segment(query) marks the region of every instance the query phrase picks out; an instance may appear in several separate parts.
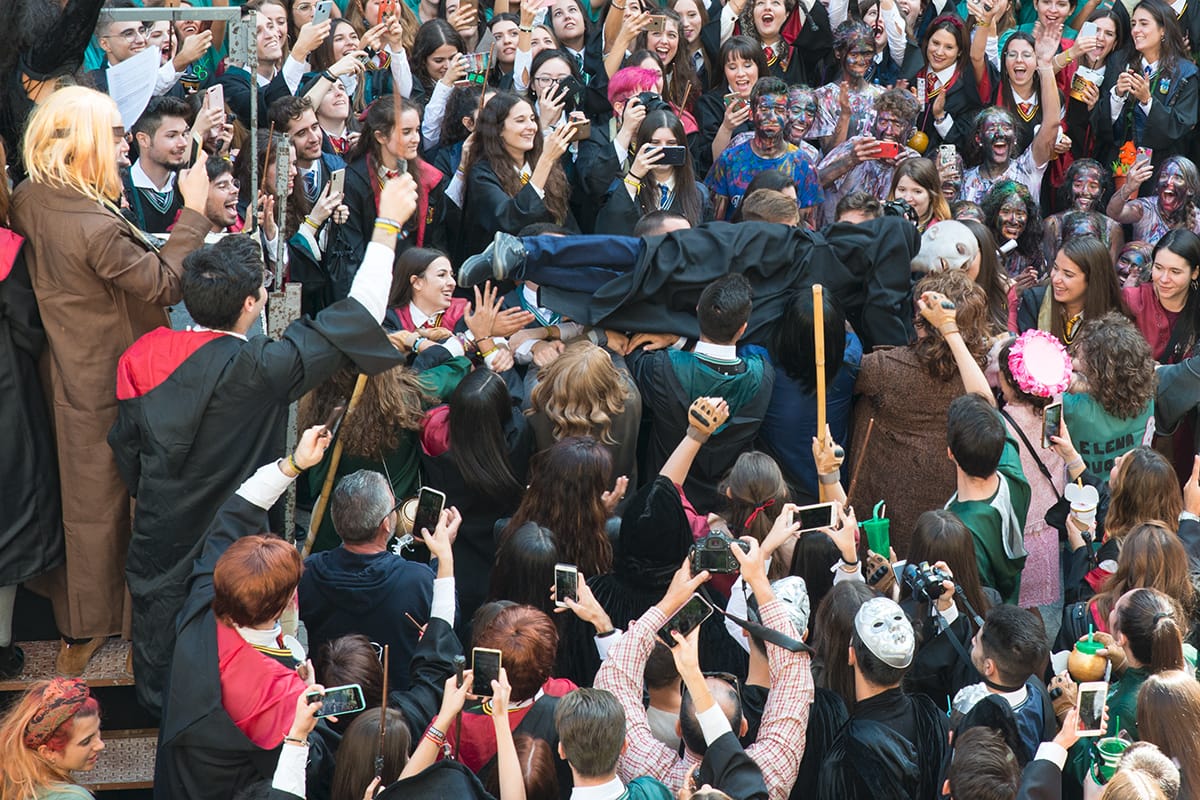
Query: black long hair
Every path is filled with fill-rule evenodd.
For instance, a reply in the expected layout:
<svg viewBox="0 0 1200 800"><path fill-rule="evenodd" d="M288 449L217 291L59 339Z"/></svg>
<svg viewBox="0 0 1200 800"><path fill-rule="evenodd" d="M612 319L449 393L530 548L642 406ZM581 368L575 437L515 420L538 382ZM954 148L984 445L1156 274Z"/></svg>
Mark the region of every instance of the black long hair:
<svg viewBox="0 0 1200 800"><path fill-rule="evenodd" d="M1177 319L1166 347L1159 359L1161 363L1176 363L1187 357L1195 347L1200 326L1200 292L1196 287L1196 283L1192 282L1185 305ZM1154 256L1164 249L1180 257L1193 269L1200 267L1200 237L1188 229L1173 229L1160 239L1154 249Z"/></svg>
<svg viewBox="0 0 1200 800"><path fill-rule="evenodd" d="M815 346L815 307L811 290L806 288L796 292L784 310L782 318L774 333L773 352L777 365L806 392L815 392L817 381L816 363L812 356ZM832 384L843 364L845 349L845 317L842 309L833 292L823 292L823 310L826 365L825 372L827 384Z"/></svg>
<svg viewBox="0 0 1200 800"><path fill-rule="evenodd" d="M688 219L693 228L703 222L703 206L690 155L686 151L683 163L673 168L677 203L676 210ZM648 113L640 125L635 137L635 152L651 139L656 131L661 128L670 129L678 146L687 147L687 137L681 121L674 113L661 109ZM646 175L638 192L639 205L643 215L658 209L658 187L652 170Z"/></svg>
<svg viewBox="0 0 1200 800"><path fill-rule="evenodd" d="M415 79L419 81L426 94L432 94L436 80L428 74L426 63L428 57L441 46L449 44L455 47L459 53L466 53L466 45L461 35L444 19L433 19L421 25L415 37L410 58L411 71Z"/></svg>
<svg viewBox="0 0 1200 800"><path fill-rule="evenodd" d="M505 382L489 369L476 369L463 378L449 399L449 455L469 489L494 501L501 507L511 508L524 490L516 475L510 460L505 430L506 423L513 417L512 402Z"/></svg>
<svg viewBox="0 0 1200 800"><path fill-rule="evenodd" d="M1161 0L1141 0L1130 13L1130 19L1139 9L1146 10L1165 31L1159 55L1159 73L1165 76L1176 76L1179 61L1190 61L1191 57L1184 37L1184 33L1171 6ZM1130 46L1128 68L1141 72L1141 55L1134 46Z"/></svg>

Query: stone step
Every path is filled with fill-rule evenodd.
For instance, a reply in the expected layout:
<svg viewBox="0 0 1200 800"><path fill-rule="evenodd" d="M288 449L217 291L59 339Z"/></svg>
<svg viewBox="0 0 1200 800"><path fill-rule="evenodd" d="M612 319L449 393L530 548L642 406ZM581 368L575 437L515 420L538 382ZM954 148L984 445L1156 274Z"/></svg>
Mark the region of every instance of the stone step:
<svg viewBox="0 0 1200 800"><path fill-rule="evenodd" d="M89 772L77 772L72 775L78 783L94 793L108 791L152 788L153 783L156 743L158 731L154 729L128 729L130 730L103 731L102 735L106 746L99 759L96 768Z"/></svg>
<svg viewBox="0 0 1200 800"><path fill-rule="evenodd" d="M82 678L92 687L131 686L135 683L133 677L126 669L131 643L119 638L110 638L95 654L89 662ZM60 644L58 640L18 642L25 654L25 663L22 675L16 678L0 681L0 692L24 691L32 683L41 680L47 680L55 676L55 664Z"/></svg>

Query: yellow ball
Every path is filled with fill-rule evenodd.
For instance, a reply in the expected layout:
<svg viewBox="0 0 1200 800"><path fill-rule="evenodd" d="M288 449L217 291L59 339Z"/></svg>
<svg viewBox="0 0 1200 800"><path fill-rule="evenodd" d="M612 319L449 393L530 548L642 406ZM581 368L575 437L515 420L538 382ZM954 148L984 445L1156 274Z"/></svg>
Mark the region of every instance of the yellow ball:
<svg viewBox="0 0 1200 800"><path fill-rule="evenodd" d="M927 149L929 142L929 138L927 134L918 130L910 138L908 142L908 146L923 154Z"/></svg>

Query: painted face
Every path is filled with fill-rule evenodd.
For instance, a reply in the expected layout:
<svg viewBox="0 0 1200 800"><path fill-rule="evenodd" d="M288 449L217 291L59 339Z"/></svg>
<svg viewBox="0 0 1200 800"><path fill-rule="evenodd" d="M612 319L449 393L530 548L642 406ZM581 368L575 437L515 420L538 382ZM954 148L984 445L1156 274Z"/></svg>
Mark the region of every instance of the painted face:
<svg viewBox="0 0 1200 800"><path fill-rule="evenodd" d="M1123 249L1116 264L1116 270L1124 286L1135 286L1141 283L1149 274L1150 253L1139 243L1132 243Z"/></svg>
<svg viewBox="0 0 1200 800"><path fill-rule="evenodd" d="M208 196L206 202L205 215L212 224L216 230L220 231L234 224L237 220L238 212L239 182L229 173L224 173L210 183Z"/></svg>
<svg viewBox="0 0 1200 800"><path fill-rule="evenodd" d="M584 36L585 31L583 15L578 4L573 0L559 0L553 7L551 14L552 25L559 40L565 44L578 44Z"/></svg>
<svg viewBox="0 0 1200 800"><path fill-rule="evenodd" d="M875 54L874 44L869 41L861 41L852 45L847 52L843 62L843 69L847 75L856 79L861 79L865 76Z"/></svg>
<svg viewBox="0 0 1200 800"><path fill-rule="evenodd" d="M910 126L909 121L902 119L893 112L889 111L877 112L873 128L874 137L878 139L895 142L903 142L907 140Z"/></svg>
<svg viewBox="0 0 1200 800"><path fill-rule="evenodd" d="M735 55L731 55L724 65L724 73L731 91L735 92L744 98L748 98L751 90L759 77L757 63L753 60Z"/></svg>
<svg viewBox="0 0 1200 800"><path fill-rule="evenodd" d="M431 262L422 275L411 278L414 303L424 311L442 311L450 306L456 284L451 265L448 259L441 257Z"/></svg>
<svg viewBox="0 0 1200 800"><path fill-rule="evenodd" d="M1164 29L1146 9L1140 7L1131 17L1131 35L1135 49L1141 53L1157 53L1160 49L1164 34Z"/></svg>
<svg viewBox="0 0 1200 800"><path fill-rule="evenodd" d="M497 60L503 64L511 64L515 59L520 31L517 24L509 20L502 20L492 25L492 33L497 45Z"/></svg>
<svg viewBox="0 0 1200 800"><path fill-rule="evenodd" d="M1004 240L1017 240L1024 233L1028 220L1028 212L1025 204L1019 195L1013 194L1006 199L998 211L998 231Z"/></svg>
<svg viewBox="0 0 1200 800"><path fill-rule="evenodd" d="M1088 283L1086 275L1080 267L1060 251L1057 255L1050 274L1050 282L1054 300L1061 304L1074 304L1082 302L1086 293Z"/></svg>
<svg viewBox="0 0 1200 800"><path fill-rule="evenodd" d="M505 147L516 161L520 162L524 160L526 154L533 149L538 129L538 122L531 106L527 102L523 101L515 104L510 110L504 122L501 132L501 138Z"/></svg>
<svg viewBox="0 0 1200 800"><path fill-rule="evenodd" d="M961 158L957 158L953 164L939 165L938 169L942 196L950 203L957 199L961 191L963 182L963 172Z"/></svg>
<svg viewBox="0 0 1200 800"><path fill-rule="evenodd" d="M1098 169L1091 167L1084 167L1079 170L1072 181L1071 190L1073 198L1073 208L1084 211L1096 210L1101 196L1103 184L1101 175Z"/></svg>
<svg viewBox="0 0 1200 800"><path fill-rule="evenodd" d="M298 118L289 121L288 132L291 143L296 149L298 158L303 162L309 164L320 157L321 152L322 138L321 128L314 111L306 109ZM333 89L340 85L340 81L335 81ZM327 91L327 96L333 93Z"/></svg>
<svg viewBox="0 0 1200 800"><path fill-rule="evenodd" d="M667 19L663 32L647 32L647 48L656 53L663 64L669 64L677 53L680 39L679 25L673 20Z"/></svg>
<svg viewBox="0 0 1200 800"><path fill-rule="evenodd" d="M458 57L459 51L451 44L444 44L431 53L426 59L426 72L435 81L440 80L445 74L453 60Z"/></svg>
<svg viewBox="0 0 1200 800"><path fill-rule="evenodd" d="M1005 115L993 113L985 116L979 127L978 140L986 158L999 165L1007 164L1011 157L1016 136L1014 123Z"/></svg>
<svg viewBox="0 0 1200 800"><path fill-rule="evenodd" d="M75 717L71 739L63 750L55 752L44 746L39 749L39 753L62 772L79 771L90 771L96 766L100 754L105 748L100 731L100 720L98 716Z"/></svg>
<svg viewBox="0 0 1200 800"><path fill-rule="evenodd" d="M897 183L895 193L896 198L907 201L916 212L920 220L925 220L931 213L931 196L925 188L908 176L902 176Z"/></svg>
<svg viewBox="0 0 1200 800"><path fill-rule="evenodd" d="M817 106L814 93L809 90L793 88L789 90L787 98L787 118L784 134L788 141L793 144L797 144L805 138L816 120L817 112Z"/></svg>
<svg viewBox="0 0 1200 800"><path fill-rule="evenodd" d="M692 44L698 40L703 25L703 21L696 0L679 0L674 4L674 9L682 18L683 35L686 42Z"/></svg>
<svg viewBox="0 0 1200 800"><path fill-rule="evenodd" d="M760 96L752 109L752 116L756 134L770 140L777 139L782 135L784 125L786 121L786 95L768 95Z"/></svg>
<svg viewBox="0 0 1200 800"><path fill-rule="evenodd" d="M359 36L353 27L348 24L341 24L336 26L332 39L332 48L334 53L337 58L341 58L359 48L360 42Z"/></svg>
<svg viewBox="0 0 1200 800"><path fill-rule="evenodd" d="M1103 232L1100 228L1095 217L1089 214L1087 215L1070 215L1070 219L1064 222L1062 237L1064 242L1071 239L1085 237L1099 239L1103 239Z"/></svg>
<svg viewBox="0 0 1200 800"><path fill-rule="evenodd" d="M1035 7L1039 20L1045 25L1056 25L1065 23L1071 12L1071 3L1067 0L1036 0Z"/></svg>
<svg viewBox="0 0 1200 800"><path fill-rule="evenodd" d="M752 15L755 27L760 38L770 42L778 38L787 15L785 4L783 0L755 0Z"/></svg>
<svg viewBox="0 0 1200 800"><path fill-rule="evenodd" d="M1006 67L1007 75L1010 83L1020 86L1025 86L1032 82L1036 67L1036 58L1033 47L1026 41L1022 39L1012 39L1005 49Z"/></svg>
<svg viewBox="0 0 1200 800"><path fill-rule="evenodd" d="M1183 258L1164 247L1155 254L1152 269L1152 278L1156 295L1164 306L1179 307L1186 302L1191 282L1200 276L1200 270L1192 266Z"/></svg>
<svg viewBox="0 0 1200 800"><path fill-rule="evenodd" d="M929 68L935 72L939 72L955 64L958 58L960 50L958 40L951 32L944 30L938 30L931 35L926 48L926 58Z"/></svg>
<svg viewBox="0 0 1200 800"><path fill-rule="evenodd" d="M1187 187L1187 183L1178 165L1174 163L1167 163L1162 167L1158 180L1158 200L1161 211L1165 215L1171 215L1179 211L1182 207L1191 197Z"/></svg>
<svg viewBox="0 0 1200 800"><path fill-rule="evenodd" d="M536 27L531 35L531 56L535 57L544 50L556 48L556 44L549 30L541 26Z"/></svg>

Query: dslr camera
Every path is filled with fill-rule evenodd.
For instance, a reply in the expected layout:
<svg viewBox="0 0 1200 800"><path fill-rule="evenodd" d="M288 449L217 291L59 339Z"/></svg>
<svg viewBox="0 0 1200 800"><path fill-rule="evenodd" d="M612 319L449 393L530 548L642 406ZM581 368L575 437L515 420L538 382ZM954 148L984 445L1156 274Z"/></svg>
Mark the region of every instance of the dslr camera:
<svg viewBox="0 0 1200 800"><path fill-rule="evenodd" d="M944 593L943 581L953 581L951 575L940 569L930 566L928 562L923 561L918 564L909 564L905 566L903 573L904 583L911 589L914 599L932 604Z"/></svg>
<svg viewBox="0 0 1200 800"><path fill-rule="evenodd" d="M636 95L636 96L645 109L647 114L660 110L674 113L669 103L662 98L661 95L655 92L642 92Z"/></svg>
<svg viewBox="0 0 1200 800"><path fill-rule="evenodd" d="M706 570L713 574L726 574L739 572L739 564L731 551L731 546L738 545L744 552L749 553L749 545L745 542L733 539L723 532L714 530L707 536L696 541L690 549L689 557L692 573L697 574Z"/></svg>

